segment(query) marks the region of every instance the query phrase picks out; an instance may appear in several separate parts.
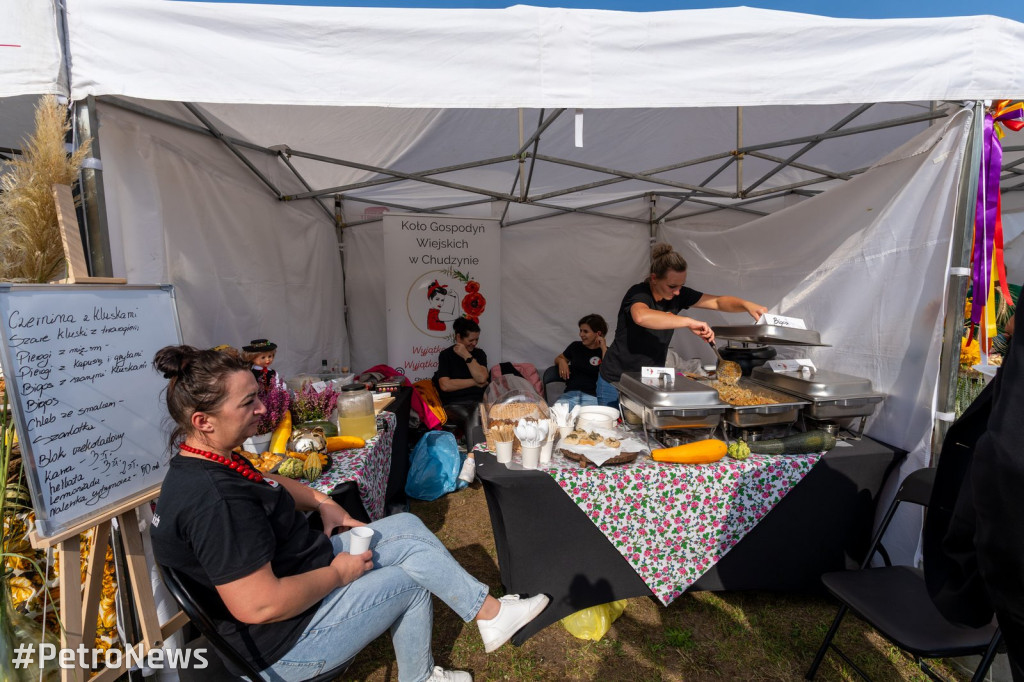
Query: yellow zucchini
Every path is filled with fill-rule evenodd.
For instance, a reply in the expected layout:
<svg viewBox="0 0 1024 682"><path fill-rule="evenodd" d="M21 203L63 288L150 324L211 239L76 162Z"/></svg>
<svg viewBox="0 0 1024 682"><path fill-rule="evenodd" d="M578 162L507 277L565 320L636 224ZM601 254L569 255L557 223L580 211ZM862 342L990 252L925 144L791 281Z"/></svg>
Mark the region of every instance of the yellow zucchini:
<svg viewBox="0 0 1024 682"><path fill-rule="evenodd" d="M716 439L706 439L668 448L656 449L652 451L652 458L656 461L662 462L695 464L716 462L726 456L727 448L726 442Z"/></svg>
<svg viewBox="0 0 1024 682"><path fill-rule="evenodd" d="M334 452L342 449L361 448L365 446L365 440L361 438L349 436L334 436L327 438L327 452Z"/></svg>
<svg viewBox="0 0 1024 682"><path fill-rule="evenodd" d="M292 432L292 421L290 412L285 410L284 414L272 433L272 437L270 443L270 451L277 454L285 454L287 451L287 444Z"/></svg>

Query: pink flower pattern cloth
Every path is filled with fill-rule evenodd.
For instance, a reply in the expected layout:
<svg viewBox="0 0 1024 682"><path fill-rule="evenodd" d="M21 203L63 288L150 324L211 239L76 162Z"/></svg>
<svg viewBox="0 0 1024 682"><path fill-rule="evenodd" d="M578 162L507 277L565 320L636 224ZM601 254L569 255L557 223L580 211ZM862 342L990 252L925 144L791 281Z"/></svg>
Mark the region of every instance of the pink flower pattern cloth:
<svg viewBox="0 0 1024 682"><path fill-rule="evenodd" d="M545 469L632 566L664 605L670 604L732 548L812 469L822 454L803 455L753 455L744 461L727 458L711 464L660 464L645 456L628 465L585 468L556 454Z"/></svg>
<svg viewBox="0 0 1024 682"><path fill-rule="evenodd" d="M341 450L330 454L330 468L315 481L305 483L317 491L330 494L341 484L348 481L355 481L364 507L372 522L384 517L385 495L391 463L392 442L396 421L395 413L385 410L377 415L377 435L362 448Z"/></svg>

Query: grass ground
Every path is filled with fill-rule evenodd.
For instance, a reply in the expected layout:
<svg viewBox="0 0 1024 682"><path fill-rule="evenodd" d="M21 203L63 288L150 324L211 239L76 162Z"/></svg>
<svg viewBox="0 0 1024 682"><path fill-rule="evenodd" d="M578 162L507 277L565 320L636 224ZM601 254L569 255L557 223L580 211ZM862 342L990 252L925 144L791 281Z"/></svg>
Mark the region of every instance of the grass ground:
<svg viewBox="0 0 1024 682"><path fill-rule="evenodd" d="M630 599L625 611L599 642L576 639L558 623L548 627L520 647L509 645L490 655L485 654L475 626L463 623L443 604L435 600L434 653L437 665L471 671L475 680L550 681L572 680L614 682L733 680L768 681L802 680L837 607L825 597L757 592L698 592L685 595L666 608L648 598ZM413 503L412 509L444 543L463 566L500 596L499 572L485 499L479 482L469 488L430 503ZM928 679L915 665L864 623L848 615L836 640L851 658L877 681ZM360 652L344 679L380 682L398 680L390 640L384 636ZM823 681L860 679L837 656L829 654L816 677ZM946 667L939 668L952 679L966 680Z"/></svg>

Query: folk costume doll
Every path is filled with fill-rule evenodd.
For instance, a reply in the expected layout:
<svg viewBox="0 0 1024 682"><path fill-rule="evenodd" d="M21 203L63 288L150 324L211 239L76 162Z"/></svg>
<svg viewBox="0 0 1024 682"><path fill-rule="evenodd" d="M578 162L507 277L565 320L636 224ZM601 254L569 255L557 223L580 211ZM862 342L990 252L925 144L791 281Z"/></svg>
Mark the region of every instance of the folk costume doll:
<svg viewBox="0 0 1024 682"><path fill-rule="evenodd" d="M266 339L254 339L249 345L243 346L243 359L252 363L251 370L257 381L258 386L261 391L266 391L274 386L283 387L283 383L277 375L276 371L269 367L275 360L277 345Z"/></svg>

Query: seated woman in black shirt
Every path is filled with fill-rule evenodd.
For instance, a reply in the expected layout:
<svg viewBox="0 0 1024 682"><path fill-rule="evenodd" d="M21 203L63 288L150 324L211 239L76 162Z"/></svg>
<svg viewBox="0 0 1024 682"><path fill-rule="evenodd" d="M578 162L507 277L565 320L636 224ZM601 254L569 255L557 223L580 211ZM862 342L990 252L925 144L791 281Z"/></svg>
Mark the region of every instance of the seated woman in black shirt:
<svg viewBox="0 0 1024 682"><path fill-rule="evenodd" d="M565 391L556 402L569 404L570 406L581 405L597 405L596 386L601 364L607 348L606 342L607 324L602 316L595 314L589 314L580 319L578 323L580 340L570 344L555 360L561 379L566 381Z"/></svg>
<svg viewBox="0 0 1024 682"><path fill-rule="evenodd" d="M487 357L484 351L478 347L480 332L479 324L466 318L459 318L454 321L455 344L439 353L438 366L433 378L450 423L458 424L468 439L469 426L476 421L477 411L490 377L487 366Z"/></svg>
<svg viewBox="0 0 1024 682"><path fill-rule="evenodd" d="M362 525L329 497L294 480L258 471L232 450L253 433L266 409L257 396L257 381L241 359L218 351L171 345L157 352L152 365L169 380L165 400L175 426L170 443L176 454L171 458L151 527L153 550L159 564L177 569L202 586L197 598L222 601L229 614L216 620L217 630L248 658L266 680L289 682L308 679L347 660L390 627L401 682L471 681L470 674L436 667L431 653L432 593L446 603L465 621L477 620L486 652L493 651L544 609L549 599L543 595L521 600L516 594L494 599L486 586L470 576L413 514L399 513L368 525L375 532L369 551L352 555L348 529ZM319 514L325 531L313 530L305 517L306 512Z"/></svg>

